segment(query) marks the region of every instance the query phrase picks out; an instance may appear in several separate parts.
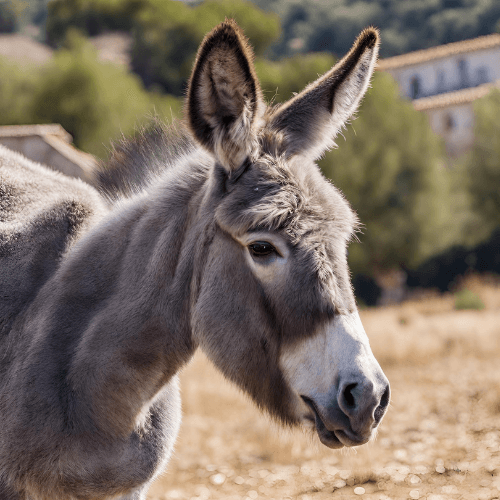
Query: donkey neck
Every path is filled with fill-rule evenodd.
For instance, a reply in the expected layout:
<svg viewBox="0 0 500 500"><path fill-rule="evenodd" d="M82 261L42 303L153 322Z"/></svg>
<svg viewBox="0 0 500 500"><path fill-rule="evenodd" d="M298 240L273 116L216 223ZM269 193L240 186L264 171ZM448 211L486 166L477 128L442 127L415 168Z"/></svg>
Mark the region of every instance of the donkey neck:
<svg viewBox="0 0 500 500"><path fill-rule="evenodd" d="M141 423L137 421L164 386L191 357L196 347L191 337L190 320L190 300L196 246L204 230L198 219L200 204L207 182L201 171L193 173L179 171L176 182L172 173L151 193L147 193L125 202L82 239L66 257L53 277L40 292L26 318L31 336L27 357L35 367L43 359L55 360L36 381L45 390L53 385L55 379L61 381L70 413L71 426L97 428L111 434L126 436Z"/></svg>

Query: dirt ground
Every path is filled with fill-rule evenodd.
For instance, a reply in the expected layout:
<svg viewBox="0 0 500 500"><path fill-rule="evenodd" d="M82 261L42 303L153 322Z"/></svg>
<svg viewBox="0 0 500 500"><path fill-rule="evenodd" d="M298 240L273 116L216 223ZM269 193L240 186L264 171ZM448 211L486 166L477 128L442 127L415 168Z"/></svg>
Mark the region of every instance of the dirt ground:
<svg viewBox="0 0 500 500"><path fill-rule="evenodd" d="M467 286L479 294L487 307L481 311L454 311L452 296L434 297L397 306L362 311L362 318L374 351L391 383L392 392L391 405L374 442L356 449L334 451L322 446L314 436L281 430L261 413L236 389L224 380L201 354L197 354L182 376L184 418L175 453L166 473L151 486L148 500L223 500L290 499L311 500L360 498L378 500L401 499L423 499L434 500L457 499L483 500L500 499L500 289L498 285L470 280Z"/></svg>

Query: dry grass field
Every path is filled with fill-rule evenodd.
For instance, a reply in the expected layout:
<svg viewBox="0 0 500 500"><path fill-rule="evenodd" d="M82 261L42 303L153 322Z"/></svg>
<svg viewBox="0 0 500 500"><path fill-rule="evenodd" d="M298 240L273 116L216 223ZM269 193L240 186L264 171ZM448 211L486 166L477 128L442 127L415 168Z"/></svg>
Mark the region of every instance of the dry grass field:
<svg viewBox="0 0 500 500"><path fill-rule="evenodd" d="M496 284L470 280L466 285L481 297L486 307L481 311L455 311L453 296L433 296L398 306L362 311L362 318L374 352L391 382L392 390L391 405L375 441L357 449L336 452L320 445L315 437L296 432L283 431L256 410L240 392L224 380L201 354L197 355L182 375L184 420L174 456L166 473L152 485L148 500L184 500L291 499L310 500L363 498L377 500L400 499L423 499L434 500L457 499L483 500L500 499L500 287Z"/></svg>

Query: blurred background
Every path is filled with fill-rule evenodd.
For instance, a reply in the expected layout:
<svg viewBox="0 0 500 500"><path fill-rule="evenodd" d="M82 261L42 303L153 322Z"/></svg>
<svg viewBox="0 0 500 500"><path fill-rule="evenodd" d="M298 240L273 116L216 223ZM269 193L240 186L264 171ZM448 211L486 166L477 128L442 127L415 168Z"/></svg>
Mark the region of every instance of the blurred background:
<svg viewBox="0 0 500 500"><path fill-rule="evenodd" d="M365 227L358 243L351 244L349 258L358 299L362 305L387 304L413 296L424 288L453 291L466 273L500 273L500 120L500 93L495 87L500 74L500 2L493 0L291 0L232 0L193 2L166 0L0 0L0 125L59 124L65 129L2 127L1 142L27 153L26 138L31 137L31 150L35 140L56 143L79 165L66 168L75 176L92 168L93 157L78 154L65 145L72 141L79 150L106 160L111 142L131 133L154 114L168 122L182 115L182 99L196 50L205 33L227 16L237 20L255 48L257 69L267 100L278 104L324 72L348 50L356 36L367 24L379 27L382 38L380 67L357 118L338 141L339 148L327 154L320 164L325 174L345 193ZM36 160L56 164L42 155L38 145Z"/></svg>
<svg viewBox="0 0 500 500"><path fill-rule="evenodd" d="M357 34L369 24L381 30L381 59L371 87L356 118L337 140L338 146L319 162L324 174L344 192L365 227L349 248L349 259L361 315L375 354L391 382L393 400L375 441L356 452L335 453L319 445L315 437L279 432L198 353L182 375L184 422L169 472L152 486L148 499L235 500L264 498L314 500L357 497L381 500L414 498L488 500L500 498L500 278L500 1L494 0L231 0L192 2L167 0L0 0L0 143L52 167L87 180L97 160L107 160L112 142L132 134L155 115L168 122L182 118L183 95L197 48L204 35L227 16L236 19L255 48L257 72L268 102L283 102L329 68L348 51Z"/></svg>

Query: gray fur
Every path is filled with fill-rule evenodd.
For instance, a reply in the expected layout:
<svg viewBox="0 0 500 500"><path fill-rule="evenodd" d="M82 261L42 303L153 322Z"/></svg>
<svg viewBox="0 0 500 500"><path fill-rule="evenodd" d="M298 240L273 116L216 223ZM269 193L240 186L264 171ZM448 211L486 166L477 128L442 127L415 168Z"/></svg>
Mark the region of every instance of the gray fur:
<svg viewBox="0 0 500 500"><path fill-rule="evenodd" d="M308 155L293 149L287 127L295 127L276 110L261 111L259 85L249 82L246 96L255 106L227 104L226 108L253 115L243 123L242 144L236 155L250 153L243 161L229 161L235 135L227 113L210 115L215 128L196 128L201 122L187 118L191 131L182 129L175 144L157 127L116 148L108 170L98 174L104 196L83 182L68 178L0 148L0 478L0 499L40 500L125 498L139 500L170 457L180 423L180 403L177 374L199 345L225 375L247 392L261 408L286 425L298 425L305 407L290 385L280 365L281 353L320 331L334 317L356 310L346 262L346 246L356 227L356 217L339 191L326 181ZM249 248L240 242L258 231L284 242L289 259L279 281L262 280L248 265ZM197 62L222 54L228 32L241 40L240 47L254 77L248 46L233 22L219 25L204 41ZM236 94L216 89L219 99ZM377 425L386 407L378 403ZM229 58L242 59L231 51ZM293 101L286 112L293 114Z"/></svg>

